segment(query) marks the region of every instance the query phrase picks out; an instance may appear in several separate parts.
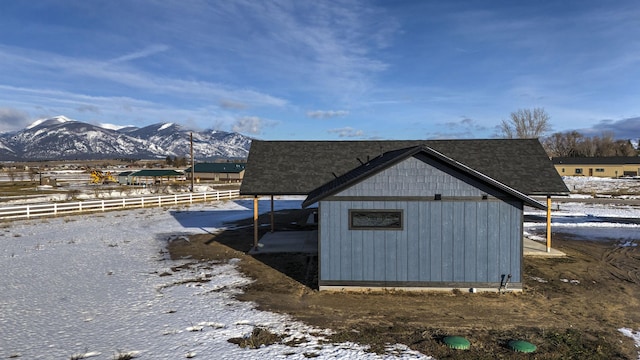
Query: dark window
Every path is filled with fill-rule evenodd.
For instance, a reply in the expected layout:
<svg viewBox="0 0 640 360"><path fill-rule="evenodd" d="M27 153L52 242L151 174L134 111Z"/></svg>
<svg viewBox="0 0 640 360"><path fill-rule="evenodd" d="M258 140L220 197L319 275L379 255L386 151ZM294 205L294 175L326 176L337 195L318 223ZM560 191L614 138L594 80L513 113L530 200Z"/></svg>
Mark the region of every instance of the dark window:
<svg viewBox="0 0 640 360"><path fill-rule="evenodd" d="M349 215L350 219L349 228L353 230L373 229L374 230L401 230L403 227L402 210L349 210Z"/></svg>
<svg viewBox="0 0 640 360"><path fill-rule="evenodd" d="M582 168L576 168L575 171L576 174L582 174Z"/></svg>
<svg viewBox="0 0 640 360"><path fill-rule="evenodd" d="M603 172L606 170L603 168L596 168L595 171L598 172Z"/></svg>

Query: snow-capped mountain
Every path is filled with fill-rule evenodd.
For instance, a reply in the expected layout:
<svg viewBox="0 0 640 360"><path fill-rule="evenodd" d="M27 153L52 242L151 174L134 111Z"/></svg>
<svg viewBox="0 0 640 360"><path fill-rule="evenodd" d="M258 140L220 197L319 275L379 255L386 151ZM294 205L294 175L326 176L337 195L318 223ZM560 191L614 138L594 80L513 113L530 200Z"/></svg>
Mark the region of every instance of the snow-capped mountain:
<svg viewBox="0 0 640 360"><path fill-rule="evenodd" d="M231 133L213 130L208 130L201 132L192 132L184 128L180 125L172 123L165 123L163 124L156 124L130 131L130 129L127 134L136 138L145 140L162 148L172 154L189 154L190 148L190 134L193 134L193 140L194 154L199 154L195 157L214 158L247 158L251 139L238 133Z"/></svg>
<svg viewBox="0 0 640 360"><path fill-rule="evenodd" d="M69 119L63 116L39 120L19 131L8 133L0 133L0 161L50 160L54 159L71 160L131 158L145 159L156 158L164 158L168 156L190 156L190 134L193 134L194 156L197 160L208 160L216 158L247 158L251 139L240 134L209 130L199 132L186 129L179 125L170 123L156 124L141 128L131 127L118 128L111 126L99 126Z"/></svg>

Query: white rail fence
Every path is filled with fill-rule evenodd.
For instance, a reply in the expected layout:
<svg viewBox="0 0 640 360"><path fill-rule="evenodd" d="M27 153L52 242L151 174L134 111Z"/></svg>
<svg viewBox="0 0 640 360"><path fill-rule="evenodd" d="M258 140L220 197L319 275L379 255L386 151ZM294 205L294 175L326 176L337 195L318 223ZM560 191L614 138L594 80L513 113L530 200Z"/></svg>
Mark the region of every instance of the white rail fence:
<svg viewBox="0 0 640 360"><path fill-rule="evenodd" d="M25 205L6 207L0 207L0 220L19 219L28 219L37 217L54 216L77 213L88 212L102 212L106 211L130 208L159 207L180 204L191 204L197 202L215 201L227 199L231 199L239 197L239 190L224 190L226 191L190 193L155 196L148 196L132 198L110 199L73 202L38 204Z"/></svg>

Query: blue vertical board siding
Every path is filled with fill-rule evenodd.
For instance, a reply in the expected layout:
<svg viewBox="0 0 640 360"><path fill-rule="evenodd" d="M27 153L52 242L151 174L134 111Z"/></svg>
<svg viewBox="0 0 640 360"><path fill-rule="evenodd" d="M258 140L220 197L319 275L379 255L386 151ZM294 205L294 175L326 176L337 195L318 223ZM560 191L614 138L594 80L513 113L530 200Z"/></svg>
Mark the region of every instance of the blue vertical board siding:
<svg viewBox="0 0 640 360"><path fill-rule="evenodd" d="M454 221L453 217L454 215L454 202L439 202L441 205L441 252L441 281L446 281L448 282L453 281L454 247L454 231L453 227Z"/></svg>
<svg viewBox="0 0 640 360"><path fill-rule="evenodd" d="M428 219L430 231L429 237L430 251L430 276L433 281L442 281L442 219L442 202L429 202L431 217Z"/></svg>
<svg viewBox="0 0 640 360"><path fill-rule="evenodd" d="M523 244L522 240L523 228L522 230L523 217L523 205L517 202L510 202L512 214L511 219L511 232L510 236L511 240L511 251L510 258L512 262L510 267L512 276L512 281L517 282L521 282L521 264L522 248Z"/></svg>
<svg viewBox="0 0 640 360"><path fill-rule="evenodd" d="M488 222L487 243L487 254L486 258L487 266L487 273L486 277L487 281L499 281L501 273L502 274L499 261L500 259L500 238L501 234L500 227L500 208L499 203L495 202L488 203L487 212Z"/></svg>
<svg viewBox="0 0 640 360"><path fill-rule="evenodd" d="M320 281L431 282L499 282L501 274L512 274L512 281L521 282L522 222L522 202L518 200L481 200L481 195L488 192L481 184L476 188L472 179L456 177L423 161L410 158L354 185L329 199L321 201L320 226ZM368 210L401 210L403 214L403 228L398 230L349 230L349 213L350 209ZM478 197L459 200L447 200L446 193L450 196ZM433 196L436 192L442 194L443 200L433 202ZM420 197L415 199L399 199L392 196L403 196ZM368 196L377 198L373 201L365 200ZM386 202L381 197L390 197Z"/></svg>
<svg viewBox="0 0 640 360"><path fill-rule="evenodd" d="M362 264L363 264L362 273L363 280L368 281L373 281L376 279L375 276L375 244L371 235L371 231L357 231L362 237L363 241Z"/></svg>
<svg viewBox="0 0 640 360"><path fill-rule="evenodd" d="M420 202L419 205L419 214L418 235L416 240L419 244L420 265L419 274L419 279L431 279L431 262L430 233L430 229L427 225L431 216L430 207L428 203ZM411 239L416 237L412 234Z"/></svg>
<svg viewBox="0 0 640 360"><path fill-rule="evenodd" d="M471 202L466 202L463 204L464 220L465 225L464 230L464 243L460 246L464 248L464 253L463 264L465 277L470 281L477 281L477 264L478 244L477 240L478 236L477 227L477 207L475 203Z"/></svg>
<svg viewBox="0 0 640 360"><path fill-rule="evenodd" d="M350 256L351 278L355 281L361 281L365 279L363 274L365 267L365 260L364 256L366 255L364 247L364 241L362 232L353 232L350 237L352 243Z"/></svg>
<svg viewBox="0 0 640 360"><path fill-rule="evenodd" d="M473 248L466 248L466 229L470 227L470 223L467 223L467 220L465 216L465 203L461 202L453 203L453 222L452 226L453 232L452 240L453 248L453 253L452 257L453 259L452 270L453 276L452 280L458 282L464 281L469 278L473 277L474 274L466 271L465 262L465 255L467 251L473 251Z"/></svg>
<svg viewBox="0 0 640 360"><path fill-rule="evenodd" d="M489 240L489 217L487 216L488 212L488 202L477 202L476 205L477 210L476 223L476 236L477 244L475 248L476 250L476 281L482 282L489 281L488 273L489 269L488 262L488 256L489 248L488 244Z"/></svg>
<svg viewBox="0 0 640 360"><path fill-rule="evenodd" d="M408 245L408 234L407 217L406 215L410 206L411 205L407 204L406 205L405 216L403 216L403 227L404 231L400 231L395 233L396 239L396 281L407 281L408 279L409 246ZM405 205L398 203L394 207L399 208Z"/></svg>
<svg viewBox="0 0 640 360"><path fill-rule="evenodd" d="M372 236L374 244L373 243L374 251L374 270L373 277L374 279L383 281L386 280L386 259L385 248L386 246L385 235L383 231L375 231L369 230L365 232L368 233Z"/></svg>
<svg viewBox="0 0 640 360"><path fill-rule="evenodd" d="M421 214L421 202L408 202L404 221L406 225L403 237L404 245L406 249L406 281L420 281L421 265L421 243L422 243L420 234ZM399 267L401 264L399 261Z"/></svg>
<svg viewBox="0 0 640 360"><path fill-rule="evenodd" d="M396 265L398 256L396 247L397 241L396 234L392 234L389 232L384 232L383 234L385 238L384 244L385 244L384 254L385 262L385 281L397 281L397 269Z"/></svg>
<svg viewBox="0 0 640 360"><path fill-rule="evenodd" d="M348 231L348 221L349 221L348 217L341 217L340 221L341 223L340 230L341 228L340 235L341 239L340 244L340 266L339 273L341 277L352 279L355 277L352 274L352 263L353 265L352 255L353 241L351 237L348 239L342 235L345 231ZM348 213L351 203L349 202L341 202L340 205L341 206L340 213Z"/></svg>
<svg viewBox="0 0 640 360"><path fill-rule="evenodd" d="M342 203L332 204L332 207L337 208L337 211L332 212L331 216L331 220L336 226L332 227L330 230L331 237L330 240L333 246L331 248L329 253L331 262L330 263L329 271L332 277L340 277L343 275L340 273L341 255L341 248L343 241L342 235L343 231L342 217L338 218L335 217L336 214L340 213Z"/></svg>
<svg viewBox="0 0 640 360"><path fill-rule="evenodd" d="M319 277L322 279L328 279L332 278L330 270L331 262L331 250L335 243L332 239L331 229L336 226L329 218L335 211L333 208L336 203L328 202L322 202L319 206L320 211L319 214L319 251L320 249L319 258L319 268L320 272Z"/></svg>
<svg viewBox="0 0 640 360"><path fill-rule="evenodd" d="M500 246L500 254L501 274L512 274L511 260L512 248L514 240L512 237L511 227L510 227L512 215L512 207L505 203L501 206L500 227L501 231Z"/></svg>
<svg viewBox="0 0 640 360"><path fill-rule="evenodd" d="M322 202L323 212L321 216L321 280L377 281L484 282L498 282L502 274L512 274L512 281L520 281L521 253L521 222L522 213L518 203L492 202L415 201L393 202L328 201ZM349 209L397 209L403 211L403 230L348 230Z"/></svg>

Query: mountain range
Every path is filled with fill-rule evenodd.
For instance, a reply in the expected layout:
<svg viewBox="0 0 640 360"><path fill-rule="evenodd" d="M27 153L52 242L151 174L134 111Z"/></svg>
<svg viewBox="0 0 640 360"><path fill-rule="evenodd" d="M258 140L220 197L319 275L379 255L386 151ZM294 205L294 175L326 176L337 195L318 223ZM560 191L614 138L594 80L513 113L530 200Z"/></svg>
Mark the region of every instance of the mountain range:
<svg viewBox="0 0 640 360"><path fill-rule="evenodd" d="M241 134L214 130L192 131L174 123L159 123L140 128L136 127L116 128L112 126L100 126L69 119L63 116L55 117L39 120L19 131L0 133L0 161L72 160L131 159L163 159L167 157L190 157L191 141L189 137L193 136L193 151L195 160L234 159L247 157L250 145L252 139Z"/></svg>

